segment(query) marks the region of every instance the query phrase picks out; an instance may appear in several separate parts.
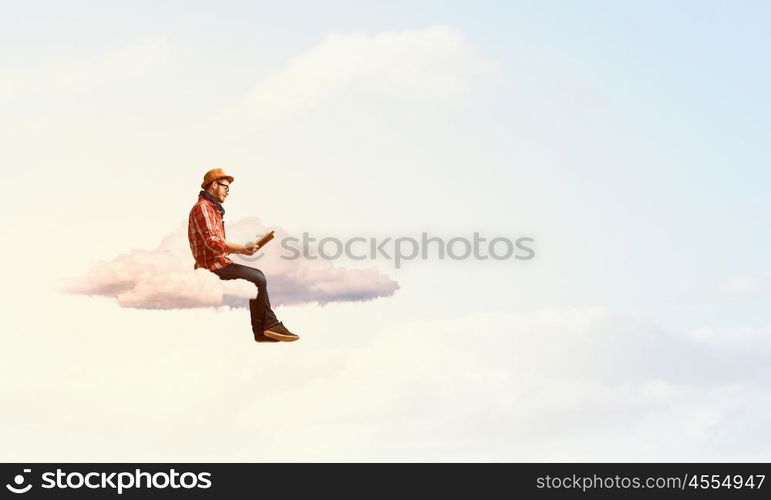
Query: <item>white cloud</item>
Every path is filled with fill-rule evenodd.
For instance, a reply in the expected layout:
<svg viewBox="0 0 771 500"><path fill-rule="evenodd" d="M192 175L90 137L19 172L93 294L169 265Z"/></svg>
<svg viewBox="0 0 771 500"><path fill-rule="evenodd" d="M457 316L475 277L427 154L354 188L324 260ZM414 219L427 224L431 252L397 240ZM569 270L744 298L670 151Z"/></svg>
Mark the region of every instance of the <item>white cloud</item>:
<svg viewBox="0 0 771 500"><path fill-rule="evenodd" d="M122 79L142 76L159 67L168 59L171 50L169 41L163 36L144 36L124 46L115 48L96 57L75 59L68 61L41 64L33 66L0 68L0 102L20 100L37 96L42 93L56 93L87 89L95 85L106 83L114 79Z"/></svg>
<svg viewBox="0 0 771 500"><path fill-rule="evenodd" d="M115 297L122 307L161 309L216 307L223 305L247 307L247 299L256 297L256 286L245 280L220 280L218 276L204 269L193 270L193 259L188 243L186 226L181 226L153 250L132 250L113 259L95 264L81 277L73 279L62 287L62 291L77 294ZM282 228L273 228L277 237L263 249L264 257L254 262L242 261L237 254L230 257L232 261L261 269L266 275L270 300L272 305L314 302L321 304L340 301L364 301L392 295L398 287L397 283L374 269L346 269L334 267L330 261L322 260L314 261L282 259L283 251L279 246L279 241L288 235ZM245 242L269 231L256 217L247 217L226 225L226 234L230 241Z"/></svg>
<svg viewBox="0 0 771 500"><path fill-rule="evenodd" d="M177 311L174 327L160 323L151 311L129 311L107 333L73 325L49 334L50 341L33 347L39 355L5 362L17 373L18 388L6 380L7 421L4 450L18 459L143 461L150 460L252 461L267 460L675 460L755 460L769 457L771 446L764 431L771 414L770 371L747 352L726 354L720 347L605 309L544 310L470 315L451 320L375 322L389 312L386 303L371 303L354 315L347 309L297 308L294 323L304 335L300 343L268 346L251 342L247 335L228 334L246 319L240 315L184 317ZM51 427L44 412L34 412L34 401L22 406L26 394L38 394L46 404L68 409ZM12 430L17 419L36 431L36 440ZM72 302L60 306L68 318L78 317L82 305ZM121 356L114 356L115 338L125 338L124 330L131 333L131 343L121 342ZM762 358L769 356L768 344L758 344L755 349ZM47 373L54 368L60 373L53 380Z"/></svg>
<svg viewBox="0 0 771 500"><path fill-rule="evenodd" d="M723 327L719 328L709 327L699 328L690 332L690 335L701 342L708 343L718 348L725 349L732 351L739 350L754 351L760 346L767 348L771 348L771 328L748 325L741 325L739 326ZM763 362L759 358L757 362Z"/></svg>
<svg viewBox="0 0 771 500"><path fill-rule="evenodd" d="M722 290L724 296L733 298L748 297L759 297L771 295L771 279L762 276L750 275L737 275L723 285Z"/></svg>
<svg viewBox="0 0 771 500"><path fill-rule="evenodd" d="M312 106L322 100L340 93L356 90L403 99L408 98L453 99L463 94L474 76L491 71L493 64L482 57L460 32L448 26L435 26L424 29L382 33L376 35L354 34L335 34L327 37L315 47L291 60L278 74L258 84L245 101L224 112L220 118L224 127L238 125L239 129L247 125L262 128Z"/></svg>

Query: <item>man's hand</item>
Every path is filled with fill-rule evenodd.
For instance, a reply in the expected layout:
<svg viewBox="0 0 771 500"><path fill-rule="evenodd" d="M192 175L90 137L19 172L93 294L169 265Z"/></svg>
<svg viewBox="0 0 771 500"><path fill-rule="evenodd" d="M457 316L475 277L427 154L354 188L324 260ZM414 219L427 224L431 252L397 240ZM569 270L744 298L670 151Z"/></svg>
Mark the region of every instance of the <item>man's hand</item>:
<svg viewBox="0 0 771 500"><path fill-rule="evenodd" d="M229 254L230 253L247 255L250 256L255 254L257 250L256 246L254 242L249 242L245 245L237 243L226 242Z"/></svg>
<svg viewBox="0 0 771 500"><path fill-rule="evenodd" d="M254 242L249 242L248 241L241 252L242 254L250 256L255 254L257 252L257 248Z"/></svg>

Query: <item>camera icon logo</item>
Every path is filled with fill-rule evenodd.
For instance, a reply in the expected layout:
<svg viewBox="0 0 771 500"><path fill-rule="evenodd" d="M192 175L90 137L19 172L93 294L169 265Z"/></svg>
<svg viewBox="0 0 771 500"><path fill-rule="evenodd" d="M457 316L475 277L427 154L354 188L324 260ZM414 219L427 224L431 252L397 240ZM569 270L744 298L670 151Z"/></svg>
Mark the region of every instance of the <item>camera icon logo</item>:
<svg viewBox="0 0 771 500"><path fill-rule="evenodd" d="M32 484L28 484L25 486L23 486L26 480L25 476L21 474L18 474L14 477L13 482L16 486L10 484L6 484L6 488L12 492L17 494L26 493L32 488ZM31 469L23 469L24 474L31 472Z"/></svg>

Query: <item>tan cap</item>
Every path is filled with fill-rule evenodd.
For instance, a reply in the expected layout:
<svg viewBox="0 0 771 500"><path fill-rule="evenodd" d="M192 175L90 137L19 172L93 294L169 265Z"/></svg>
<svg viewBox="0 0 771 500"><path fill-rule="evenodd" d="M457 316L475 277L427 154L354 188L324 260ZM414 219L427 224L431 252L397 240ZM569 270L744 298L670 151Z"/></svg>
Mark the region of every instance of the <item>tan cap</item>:
<svg viewBox="0 0 771 500"><path fill-rule="evenodd" d="M201 184L201 188L204 189L214 181L221 178L226 178L231 184L235 179L231 176L226 174L222 168L218 168L207 171L204 177L203 183Z"/></svg>

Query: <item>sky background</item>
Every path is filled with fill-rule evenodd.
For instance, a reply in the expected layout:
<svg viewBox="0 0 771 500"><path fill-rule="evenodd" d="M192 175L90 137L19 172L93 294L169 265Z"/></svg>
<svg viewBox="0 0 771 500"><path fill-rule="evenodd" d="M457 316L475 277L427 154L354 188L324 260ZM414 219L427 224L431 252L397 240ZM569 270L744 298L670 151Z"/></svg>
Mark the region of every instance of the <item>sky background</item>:
<svg viewBox="0 0 771 500"><path fill-rule="evenodd" d="M770 5L764 2L315 2L136 2L4 2L0 8L0 152L8 216L2 252L0 391L3 401L0 459L7 461L626 461L766 461L771 455L766 427L771 415L771 297L769 169ZM387 259L287 264L273 253L256 263L280 298L274 312L302 340L282 345L254 344L245 305L221 300L224 284L193 271L184 231L204 173L217 166L236 177L225 205L228 237L241 241L269 227L284 234L371 238L437 236L533 237L534 260L412 260L397 268ZM129 282L132 295L65 293L73 279L98 291ZM145 307L159 295L172 302L165 310ZM197 294L215 299L193 308Z"/></svg>

